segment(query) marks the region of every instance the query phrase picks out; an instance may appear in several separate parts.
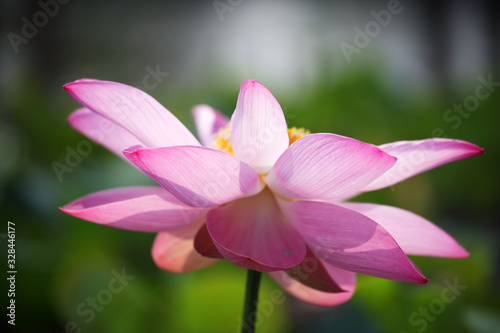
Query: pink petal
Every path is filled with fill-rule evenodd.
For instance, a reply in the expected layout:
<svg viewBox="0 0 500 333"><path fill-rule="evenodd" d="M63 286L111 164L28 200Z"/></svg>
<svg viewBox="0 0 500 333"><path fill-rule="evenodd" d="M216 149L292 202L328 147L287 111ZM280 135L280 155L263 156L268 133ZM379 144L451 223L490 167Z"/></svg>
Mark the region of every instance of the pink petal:
<svg viewBox="0 0 500 333"><path fill-rule="evenodd" d="M169 230L185 226L206 213L206 209L193 208L182 203L165 190L159 187L128 187L107 190L94 193L78 199L59 209L70 215L92 222L122 229L146 232L155 232Z"/></svg>
<svg viewBox="0 0 500 333"><path fill-rule="evenodd" d="M211 107L207 105L197 105L192 108L191 112L193 117L198 134L203 145L207 147L211 147L212 139L213 135L221 128L226 127L228 123L227 117L222 114L218 111Z"/></svg>
<svg viewBox="0 0 500 333"><path fill-rule="evenodd" d="M282 210L295 228L299 231L318 258L340 268L364 274L388 279L421 284L428 281L407 257L396 242L384 228L360 213L335 205L321 202L305 201L285 201L279 200Z"/></svg>
<svg viewBox="0 0 500 333"><path fill-rule="evenodd" d="M242 83L235 110L232 116L230 126L230 133L232 148L236 157L253 167L261 174L269 171L278 158L285 150L289 144L288 130L282 109L277 101L274 97L266 88L256 81L249 80Z"/></svg>
<svg viewBox="0 0 500 333"><path fill-rule="evenodd" d="M314 289L326 292L344 292L344 290L333 280L325 266L325 263L318 259L311 250L307 247L307 253L305 258L300 264L285 271L289 276L305 285Z"/></svg>
<svg viewBox="0 0 500 333"><path fill-rule="evenodd" d="M68 119L71 126L76 130L96 142L102 145L120 157L129 162L123 155L123 150L126 148L137 145L143 145L145 144L128 131L119 125L111 121L97 113L91 111L85 108L80 108L73 112Z"/></svg>
<svg viewBox="0 0 500 333"><path fill-rule="evenodd" d="M207 229L215 245L219 251L229 262L242 267L265 272L291 268L301 263L307 253L303 238L290 225L280 211L272 193L266 188L258 195L234 201L224 206L210 210L207 216Z"/></svg>
<svg viewBox="0 0 500 333"><path fill-rule="evenodd" d="M203 147L185 146L133 150L134 148L124 151L125 156L143 171L147 175L170 192L181 201L190 206L199 207L210 207L220 205L236 199L258 193L261 189L258 174L250 167L227 153Z"/></svg>
<svg viewBox="0 0 500 333"><path fill-rule="evenodd" d="M216 260L204 257L197 253L194 249L193 239L198 230L204 223L204 218L197 222L178 230L167 232L162 232L157 235L152 248L152 256L154 261L158 267L167 271L178 273L187 272L203 268L217 262Z"/></svg>
<svg viewBox="0 0 500 333"><path fill-rule="evenodd" d="M105 81L85 79L66 84L64 88L76 101L91 110L113 121L127 130L147 145L151 147L185 145L201 145L179 120L153 98L139 89L119 83Z"/></svg>
<svg viewBox="0 0 500 333"><path fill-rule="evenodd" d="M341 269L324 262L323 264L330 276L345 292L331 293L318 290L305 285L289 276L283 271L270 272L269 275L285 289L290 294L304 301L315 305L324 306L332 306L342 304L351 298L354 293L356 280L355 273Z"/></svg>
<svg viewBox="0 0 500 333"><path fill-rule="evenodd" d="M402 141L390 143L378 147L390 155L397 157L397 162L393 167L380 177L364 188L363 191L371 191L390 186L418 174L441 165L483 153L484 150L473 144L464 141L451 139L442 139L439 138L416 141Z"/></svg>
<svg viewBox="0 0 500 333"><path fill-rule="evenodd" d="M389 232L407 255L418 255L442 257L457 258L466 258L468 254L453 238L444 231L426 219L413 213L399 208L375 204L363 203L341 203L342 206L360 213L375 221Z"/></svg>
<svg viewBox="0 0 500 333"><path fill-rule="evenodd" d="M349 138L332 134L310 134L300 139L291 145L278 160L270 172L264 179L274 192L284 197L296 199L329 200L334 200L347 197L370 183L394 165L395 159L374 146Z"/></svg>
<svg viewBox="0 0 500 333"><path fill-rule="evenodd" d="M213 242L207 228L206 224L204 224L198 231L195 237L194 242L194 247L196 251L204 257L217 258L221 259L225 258L222 256Z"/></svg>

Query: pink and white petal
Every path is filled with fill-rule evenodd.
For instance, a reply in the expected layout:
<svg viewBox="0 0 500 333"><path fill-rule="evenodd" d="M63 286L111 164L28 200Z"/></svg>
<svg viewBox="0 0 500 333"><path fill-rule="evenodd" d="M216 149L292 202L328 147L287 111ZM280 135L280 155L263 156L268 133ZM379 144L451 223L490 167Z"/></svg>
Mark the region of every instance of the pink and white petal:
<svg viewBox="0 0 500 333"><path fill-rule="evenodd" d="M127 130L149 147L158 147L184 145L200 145L196 139L178 119L153 98L144 92L136 88L122 84L113 82L88 79L81 79L63 86L72 98L85 107L113 121Z"/></svg>
<svg viewBox="0 0 500 333"><path fill-rule="evenodd" d="M325 263L318 259L311 250L307 247L307 253L305 258L300 264L285 271L289 276L307 286L320 291L329 292L344 292L344 290L333 280L325 266Z"/></svg>
<svg viewBox="0 0 500 333"><path fill-rule="evenodd" d="M337 267L347 270L387 279L420 284L429 282L406 256L398 244L384 228L364 215L349 209L328 203L309 201L298 201L294 202L279 200L282 210L292 224L301 234L308 245L318 258Z"/></svg>
<svg viewBox="0 0 500 333"><path fill-rule="evenodd" d="M229 121L227 117L215 109L207 105L195 105L191 111L198 134L201 142L204 146L209 147L211 143L213 135L218 132L219 129L226 127Z"/></svg>
<svg viewBox="0 0 500 333"><path fill-rule="evenodd" d="M216 247L226 260L238 266L264 272L287 269L296 266L302 262L306 254L306 247L303 239L289 223L280 211L272 193L267 188L257 195L231 202L227 205L210 210L207 214L207 229Z"/></svg>
<svg viewBox="0 0 500 333"><path fill-rule="evenodd" d="M288 130L282 109L276 99L266 88L256 81L248 80L241 85L236 107L231 119L230 128L231 143L235 156L251 166L261 174L268 172L282 153L285 151L289 144Z"/></svg>
<svg viewBox="0 0 500 333"><path fill-rule="evenodd" d="M360 213L375 221L389 232L407 255L417 255L441 257L456 258L465 258L469 255L463 247L447 233L426 219L416 214L399 208L382 205L366 203L355 203L347 202L339 204L342 206Z"/></svg>
<svg viewBox="0 0 500 333"><path fill-rule="evenodd" d="M379 146L380 149L397 158L397 163L388 171L363 189L364 192L371 191L391 186L406 179L423 172L441 165L480 154L485 150L475 145L461 140L437 138L416 141L400 141L386 144Z"/></svg>
<svg viewBox="0 0 500 333"><path fill-rule="evenodd" d="M206 257L222 259L224 258L218 250L212 240L207 228L206 222L198 231L194 239L194 247L197 252L203 256Z"/></svg>
<svg viewBox="0 0 500 333"><path fill-rule="evenodd" d="M190 206L197 207L211 207L220 205L239 198L256 194L261 190L259 176L252 168L229 154L209 148L189 146L144 149L133 147L123 152L125 156L145 173L181 201Z"/></svg>
<svg viewBox="0 0 500 333"><path fill-rule="evenodd" d="M195 251L193 242L194 237L198 230L204 223L204 218L181 229L167 232L161 232L156 237L152 249L152 256L155 263L158 267L164 270L176 273L180 273L192 271L206 267L215 263L218 260L204 257L199 254Z"/></svg>
<svg viewBox="0 0 500 333"><path fill-rule="evenodd" d="M264 180L275 192L284 197L296 199L321 200L336 200L350 196L366 186L393 166L396 159L374 146L349 138L333 134L320 133L307 135L293 143L281 156Z"/></svg>
<svg viewBox="0 0 500 333"><path fill-rule="evenodd" d="M206 209L195 208L185 205L164 189L159 187L124 187L97 192L78 199L59 209L65 213L92 222L121 229L145 232L156 232L175 229L183 227L206 214Z"/></svg>
<svg viewBox="0 0 500 333"><path fill-rule="evenodd" d="M69 116L68 120L72 128L105 147L109 150L130 163L130 162L123 154L123 150L129 147L139 145L145 146L145 144L128 131L121 126L97 113L93 112L86 108L81 108L76 110Z"/></svg>
<svg viewBox="0 0 500 333"><path fill-rule="evenodd" d="M356 279L355 273L338 268L327 263L323 263L331 278L345 291L336 293L326 292L309 287L287 275L284 271L278 271L269 273L270 276L286 290L290 294L305 302L320 306L332 306L339 305L349 300L354 295Z"/></svg>

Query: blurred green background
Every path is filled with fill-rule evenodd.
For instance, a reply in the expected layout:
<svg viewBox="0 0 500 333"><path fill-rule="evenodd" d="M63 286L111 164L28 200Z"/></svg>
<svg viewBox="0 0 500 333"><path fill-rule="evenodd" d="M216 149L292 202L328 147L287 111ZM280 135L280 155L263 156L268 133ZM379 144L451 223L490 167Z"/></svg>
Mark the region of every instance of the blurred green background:
<svg viewBox="0 0 500 333"><path fill-rule="evenodd" d="M454 236L471 254L466 260L412 257L431 283L420 286L359 275L358 291L348 303L327 309L308 305L287 294L285 303L277 306L264 318L258 332L499 332L500 322L498 187L500 86L493 86L489 96L464 115L447 110L473 96L483 76L499 83L499 1L459 2L400 2L400 11L371 33L370 41L346 58L341 46L343 42L356 47L356 27L363 29L376 19L373 14L389 8L388 1L366 1L353 4L346 1L197 1L187 2L79 1L11 1L1 2L1 31L0 205L2 214L1 247L7 253L7 221L16 223L16 327L8 325L4 314L0 327L19 332L237 332L243 301L245 270L223 262L194 273L176 274L160 271L149 256L154 234L143 234L103 227L62 214L56 208L88 193L115 187L148 184L153 182L101 147L93 144L91 152L59 180L53 168L53 162L65 164L69 149L74 151L85 138L71 129L65 119L78 105L62 89L62 84L84 77L112 80L141 87L174 113L189 129L195 128L188 112L193 105L206 102L229 116L234 109L240 82L254 78L268 87L282 105L289 126L305 127L314 132L333 132L375 144L439 136L467 140L485 148L486 154L447 165L386 189L362 195L354 200L382 203L408 209L431 220ZM101 308L92 313L86 299L102 294L115 274L124 270L133 278ZM442 290L455 281L463 287L453 302L442 302ZM265 301L278 286L265 275L259 296ZM144 77L157 68L165 73L150 90L145 88ZM39 23L36 32L23 27L26 21Z"/></svg>

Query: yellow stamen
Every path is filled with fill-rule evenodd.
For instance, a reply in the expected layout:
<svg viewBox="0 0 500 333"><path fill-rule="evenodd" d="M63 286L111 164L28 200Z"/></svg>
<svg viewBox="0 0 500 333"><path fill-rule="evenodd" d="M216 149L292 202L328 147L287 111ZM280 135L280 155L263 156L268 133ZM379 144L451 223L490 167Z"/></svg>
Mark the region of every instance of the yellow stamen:
<svg viewBox="0 0 500 333"><path fill-rule="evenodd" d="M230 141L230 132L229 127L230 126L219 129L218 131L214 136L214 138L212 142L212 148L223 151L234 156L233 150Z"/></svg>
<svg viewBox="0 0 500 333"><path fill-rule="evenodd" d="M296 141L306 135L310 134L310 131L303 128L299 128L293 127L288 129L289 143L289 145L293 144Z"/></svg>
<svg viewBox="0 0 500 333"><path fill-rule="evenodd" d="M220 129L214 136L212 143L212 148L225 152L234 156L233 150L231 145L230 136L229 126ZM288 129L289 145L293 144L296 141L306 135L310 134L310 131L303 128L292 127Z"/></svg>

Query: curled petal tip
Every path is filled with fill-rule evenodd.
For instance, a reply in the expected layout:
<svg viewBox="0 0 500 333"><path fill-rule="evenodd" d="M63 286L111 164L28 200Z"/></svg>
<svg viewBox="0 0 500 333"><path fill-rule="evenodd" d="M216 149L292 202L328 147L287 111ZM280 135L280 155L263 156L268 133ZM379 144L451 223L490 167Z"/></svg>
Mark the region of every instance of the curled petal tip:
<svg viewBox="0 0 500 333"><path fill-rule="evenodd" d="M254 80L245 80L242 84L242 85L246 85L255 84L255 83L260 84L258 81Z"/></svg>
<svg viewBox="0 0 500 333"><path fill-rule="evenodd" d="M69 215L73 216L74 210L75 209L72 209L70 204L60 207L58 207L58 209L59 211Z"/></svg>
<svg viewBox="0 0 500 333"><path fill-rule="evenodd" d="M452 140L455 141L457 145L460 144L465 148L463 149L469 151L469 155L464 156L466 157L469 157L481 154L482 154L486 151L483 148L476 145L475 144L460 140L456 139Z"/></svg>
<svg viewBox="0 0 500 333"><path fill-rule="evenodd" d="M456 243L456 244L452 249L451 253L447 256L447 258L456 259L461 259L468 258L470 255L468 251L462 246L457 242Z"/></svg>
<svg viewBox="0 0 500 333"><path fill-rule="evenodd" d="M470 253L464 249L462 247L461 249L458 253L457 251L457 254L453 257L450 258L460 259L464 259L469 257L470 255Z"/></svg>
<svg viewBox="0 0 500 333"><path fill-rule="evenodd" d="M69 90L71 86L74 82L69 82L71 83L67 83L63 85L63 89L66 91L67 91Z"/></svg>
<svg viewBox="0 0 500 333"><path fill-rule="evenodd" d="M72 82L67 83L63 85L63 89L68 90L72 85L80 83L89 82L91 82L100 81L95 79L81 78L83 79L79 79Z"/></svg>
<svg viewBox="0 0 500 333"><path fill-rule="evenodd" d="M415 284L427 284L429 281L420 271L419 269L415 267L416 271L416 273L412 278L402 282L407 282Z"/></svg>
<svg viewBox="0 0 500 333"><path fill-rule="evenodd" d="M246 80L241 84L240 88L243 89L249 89L259 87L264 87L261 83L255 80ZM266 89L267 91L267 88Z"/></svg>

